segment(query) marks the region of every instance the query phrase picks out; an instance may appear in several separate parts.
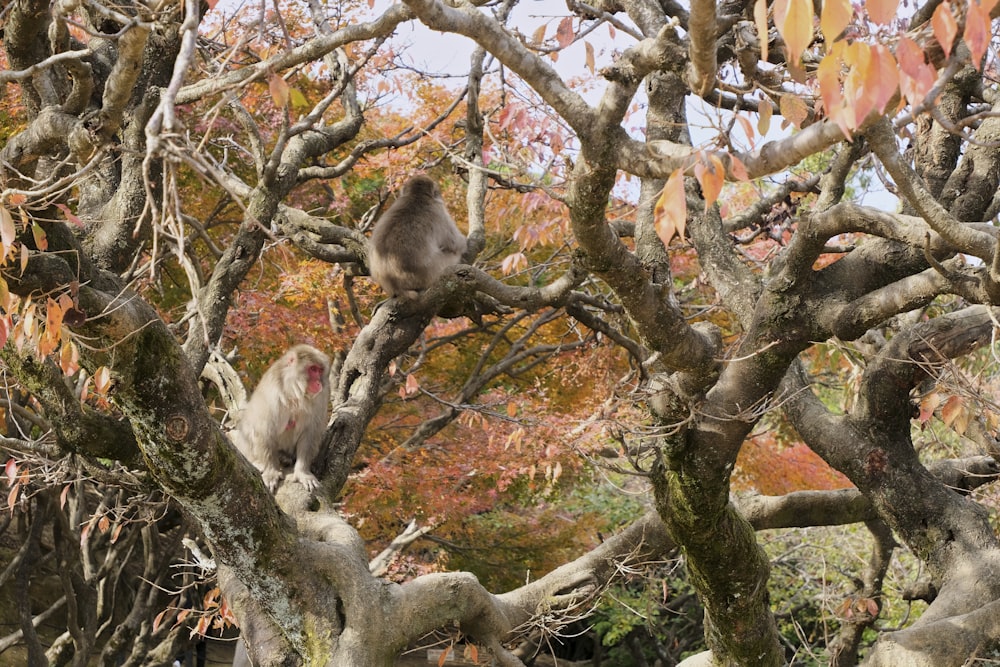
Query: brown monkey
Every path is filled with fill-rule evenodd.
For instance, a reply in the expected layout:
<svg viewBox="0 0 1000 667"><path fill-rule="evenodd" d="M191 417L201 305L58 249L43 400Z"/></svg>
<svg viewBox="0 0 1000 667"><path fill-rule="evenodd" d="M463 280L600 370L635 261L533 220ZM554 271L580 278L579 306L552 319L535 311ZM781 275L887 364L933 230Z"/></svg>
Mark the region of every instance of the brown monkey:
<svg viewBox="0 0 1000 667"><path fill-rule="evenodd" d="M295 459L293 476L311 492L320 484L310 469L317 454L326 424L330 393L329 380L330 359L317 349L308 345L301 344L292 347L277 361L269 367L240 414L236 431L231 432L233 441L244 456L259 469L268 488L273 494L283 476L281 454L293 454Z"/></svg>
<svg viewBox="0 0 1000 667"><path fill-rule="evenodd" d="M447 268L460 262L468 243L447 211L439 189L434 181L426 176L414 176L404 184L396 200L376 223L371 239L368 261L372 278L392 297L401 296L415 298L437 280Z"/></svg>

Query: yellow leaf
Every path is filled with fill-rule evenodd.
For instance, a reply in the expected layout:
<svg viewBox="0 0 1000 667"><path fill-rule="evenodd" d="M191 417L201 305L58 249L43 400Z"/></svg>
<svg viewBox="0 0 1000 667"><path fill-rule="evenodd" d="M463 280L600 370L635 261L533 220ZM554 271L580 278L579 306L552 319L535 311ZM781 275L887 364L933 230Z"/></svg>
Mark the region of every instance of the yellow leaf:
<svg viewBox="0 0 1000 667"><path fill-rule="evenodd" d="M820 26L827 45L831 44L843 31L849 24L853 17L853 9L850 0L824 0L820 20Z"/></svg>
<svg viewBox="0 0 1000 667"><path fill-rule="evenodd" d="M867 0L864 5L871 20L880 24L889 24L895 17L899 2L899 0Z"/></svg>
<svg viewBox="0 0 1000 667"><path fill-rule="evenodd" d="M45 232L41 226L37 223L32 223L32 233L36 248L41 251L47 250L47 237Z"/></svg>
<svg viewBox="0 0 1000 667"><path fill-rule="evenodd" d="M941 45L946 55L951 53L958 28L957 23L947 3L940 3L932 15L931 22L935 38Z"/></svg>
<svg viewBox="0 0 1000 667"><path fill-rule="evenodd" d="M1 260L7 257L8 253L16 238L16 230L13 218L9 211L4 207L0 206L0 252L2 252Z"/></svg>
<svg viewBox="0 0 1000 667"><path fill-rule="evenodd" d="M754 6L754 21L760 45L761 53L761 60L767 62L769 53L768 26L768 22L767 17L768 13L766 0L756 0Z"/></svg>
<svg viewBox="0 0 1000 667"><path fill-rule="evenodd" d="M793 63L799 63L803 53L810 45L813 35L813 8L811 0L776 0L773 6L775 25L787 45L789 61Z"/></svg>
<svg viewBox="0 0 1000 667"><path fill-rule="evenodd" d="M297 88L290 88L289 93L292 106L298 109L308 107L308 101L302 92Z"/></svg>
<svg viewBox="0 0 1000 667"><path fill-rule="evenodd" d="M684 178L681 169L676 169L668 179L654 208L654 227L657 234L665 246L669 246L671 240L676 234L683 242L686 223L686 202L684 188Z"/></svg>
<svg viewBox="0 0 1000 667"><path fill-rule="evenodd" d="M535 31L532 36L532 42L539 45L542 44L545 38L546 24L542 23Z"/></svg>

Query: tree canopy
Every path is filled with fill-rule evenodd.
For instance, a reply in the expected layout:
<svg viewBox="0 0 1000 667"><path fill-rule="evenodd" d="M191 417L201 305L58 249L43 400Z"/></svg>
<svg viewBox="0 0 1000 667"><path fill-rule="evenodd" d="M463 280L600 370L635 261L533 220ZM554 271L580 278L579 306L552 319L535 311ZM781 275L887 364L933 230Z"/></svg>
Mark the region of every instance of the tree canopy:
<svg viewBox="0 0 1000 667"><path fill-rule="evenodd" d="M7 498L0 517L1 653L19 651L31 665L167 665L195 641L238 625L254 665L386 666L433 632L503 666L528 665L573 623L629 650L631 664L778 665L782 664L959 665L1000 655L1000 543L996 535L1000 311L1000 122L993 1L611 0L557 3L439 0L368 1L9 0L0 11L0 138L0 358ZM286 346L308 342L333 357L331 414L321 445L316 494L289 480L273 496L227 436L251 388ZM432 176L469 243L465 260L417 298L386 298L367 275L372 223L415 172ZM795 589L760 530L795 549L839 549L805 527L847 526L858 557L836 560L843 577L833 603L788 602ZM894 563L909 559L917 573L889 583ZM654 610L640 621L631 597Z"/></svg>

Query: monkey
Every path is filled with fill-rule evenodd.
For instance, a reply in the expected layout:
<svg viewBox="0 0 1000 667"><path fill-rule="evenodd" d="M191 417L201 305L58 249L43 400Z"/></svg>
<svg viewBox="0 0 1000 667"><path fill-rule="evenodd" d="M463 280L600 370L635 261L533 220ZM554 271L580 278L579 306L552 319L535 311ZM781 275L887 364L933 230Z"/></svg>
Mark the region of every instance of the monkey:
<svg viewBox="0 0 1000 667"><path fill-rule="evenodd" d="M295 458L293 477L311 492L318 488L320 481L311 473L311 466L318 453L321 439L326 425L330 394L329 377L330 361L326 355L312 346L301 344L292 347L268 368L239 416L237 426L230 434L239 451L261 471L264 482L273 494L283 476L281 454L292 454Z"/></svg>
<svg viewBox="0 0 1000 667"><path fill-rule="evenodd" d="M368 259L371 276L390 297L402 296L411 299L417 298L420 292L428 288L451 266L459 263L467 247L467 239L460 231L446 209L440 190L434 181L427 176L419 175L411 178L405 183L395 201L376 222L369 247Z"/></svg>

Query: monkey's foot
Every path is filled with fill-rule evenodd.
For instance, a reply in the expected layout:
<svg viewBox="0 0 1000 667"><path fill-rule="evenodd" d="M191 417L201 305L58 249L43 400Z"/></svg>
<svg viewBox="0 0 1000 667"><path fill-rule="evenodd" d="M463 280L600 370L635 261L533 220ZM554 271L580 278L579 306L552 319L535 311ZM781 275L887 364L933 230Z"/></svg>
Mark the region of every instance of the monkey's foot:
<svg viewBox="0 0 1000 667"><path fill-rule="evenodd" d="M284 474L279 470L269 468L262 471L263 480L268 489L272 494L276 492L278 486Z"/></svg>
<svg viewBox="0 0 1000 667"><path fill-rule="evenodd" d="M307 491L312 492L319 488L320 484L318 479L310 472L297 471L293 474L297 481L305 487Z"/></svg>

